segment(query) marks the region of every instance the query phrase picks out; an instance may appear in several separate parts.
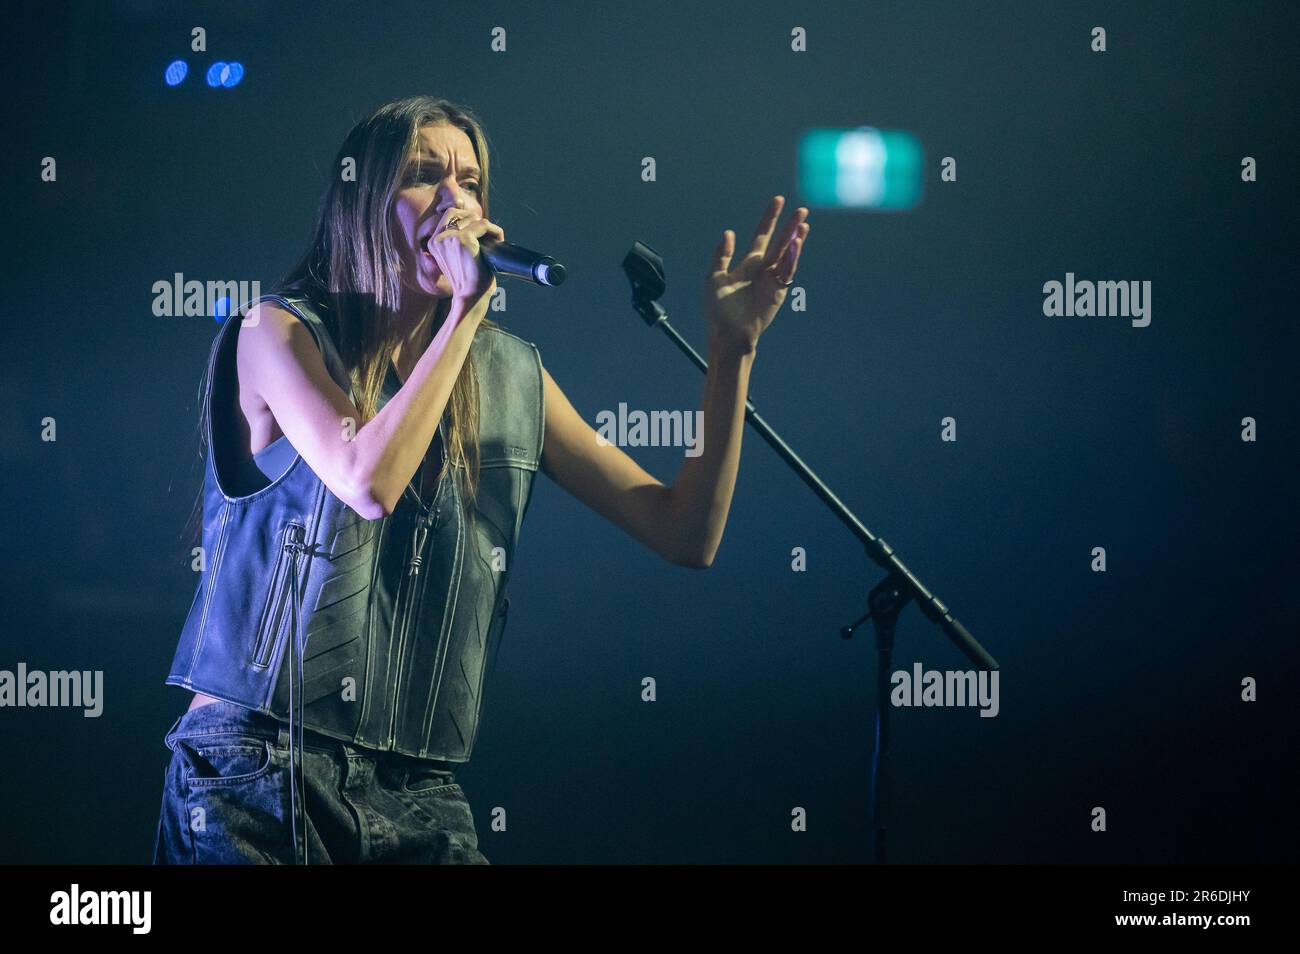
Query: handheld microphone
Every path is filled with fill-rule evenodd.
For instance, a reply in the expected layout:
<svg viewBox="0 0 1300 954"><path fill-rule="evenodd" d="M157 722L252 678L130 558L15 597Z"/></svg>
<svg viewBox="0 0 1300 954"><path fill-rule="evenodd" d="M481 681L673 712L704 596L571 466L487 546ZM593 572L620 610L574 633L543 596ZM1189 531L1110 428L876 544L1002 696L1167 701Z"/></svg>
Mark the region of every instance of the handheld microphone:
<svg viewBox="0 0 1300 954"><path fill-rule="evenodd" d="M557 286L563 283L566 276L565 267L549 256L508 242L498 242L490 246L482 245L480 253L497 274L503 277L512 277L547 286Z"/></svg>

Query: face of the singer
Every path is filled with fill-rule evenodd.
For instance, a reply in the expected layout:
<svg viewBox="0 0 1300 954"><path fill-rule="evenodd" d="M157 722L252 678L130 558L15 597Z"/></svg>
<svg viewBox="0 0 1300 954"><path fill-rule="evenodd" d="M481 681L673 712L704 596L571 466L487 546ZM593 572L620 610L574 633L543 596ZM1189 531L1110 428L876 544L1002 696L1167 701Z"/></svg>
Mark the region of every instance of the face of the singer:
<svg viewBox="0 0 1300 954"><path fill-rule="evenodd" d="M481 177L471 139L461 128L446 124L421 127L417 149L411 156L411 164L393 204L394 233L402 260L402 283L411 291L421 296L443 298L453 295L453 287L425 246L447 209L457 205L473 217L482 217L483 211L479 203Z"/></svg>

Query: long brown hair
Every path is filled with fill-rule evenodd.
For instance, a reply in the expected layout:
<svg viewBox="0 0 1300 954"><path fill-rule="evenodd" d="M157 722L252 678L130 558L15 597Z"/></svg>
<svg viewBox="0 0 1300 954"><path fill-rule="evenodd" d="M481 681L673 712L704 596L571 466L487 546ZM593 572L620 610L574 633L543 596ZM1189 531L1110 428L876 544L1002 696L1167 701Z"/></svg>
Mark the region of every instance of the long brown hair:
<svg viewBox="0 0 1300 954"><path fill-rule="evenodd" d="M401 262L391 225L391 210L425 126L448 124L462 129L470 139L481 171L479 199L484 218L490 218L490 148L484 127L470 109L434 96L415 96L386 103L352 128L336 155L329 186L321 202L311 243L302 258L276 285L276 293L305 296L318 311L330 332L350 375L361 426L374 417L397 339L390 319L402 295ZM467 512L472 512L479 467L478 377L472 353L467 357L448 400L449 424L441 478L450 466L461 483ZM212 450L205 445L210 409L204 401L199 422L199 459ZM203 492L201 488L188 524L196 540L201 534ZM439 301L435 325L445 316L447 301ZM356 175L345 177L342 172L348 160ZM199 395L210 386L205 372ZM480 327L495 325L484 317Z"/></svg>

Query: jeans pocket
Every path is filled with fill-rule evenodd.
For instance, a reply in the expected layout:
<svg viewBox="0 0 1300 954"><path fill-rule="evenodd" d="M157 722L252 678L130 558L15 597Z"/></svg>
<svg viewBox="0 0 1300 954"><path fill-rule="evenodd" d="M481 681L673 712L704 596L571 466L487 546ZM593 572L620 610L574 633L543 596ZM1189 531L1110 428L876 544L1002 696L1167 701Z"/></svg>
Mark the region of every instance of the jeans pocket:
<svg viewBox="0 0 1300 954"><path fill-rule="evenodd" d="M274 746L269 740L248 736L206 736L177 739L177 750L186 764L185 780L191 788L197 789L255 782L267 775L274 767Z"/></svg>
<svg viewBox="0 0 1300 954"><path fill-rule="evenodd" d="M290 817L291 805L287 763L282 753L268 740L235 734L175 738L175 772L165 805L164 854L193 864L291 864L295 859Z"/></svg>
<svg viewBox="0 0 1300 954"><path fill-rule="evenodd" d="M454 780L454 774L449 771L432 768L415 767L408 770L403 778L401 791L413 795L424 795L445 794L461 791L461 785Z"/></svg>
<svg viewBox="0 0 1300 954"><path fill-rule="evenodd" d="M410 849L409 858L420 863L443 864L488 864L487 860L479 849L473 814L461 785L454 780L453 772L431 768L415 767L405 772L397 798L412 814L398 821L397 841L407 844Z"/></svg>

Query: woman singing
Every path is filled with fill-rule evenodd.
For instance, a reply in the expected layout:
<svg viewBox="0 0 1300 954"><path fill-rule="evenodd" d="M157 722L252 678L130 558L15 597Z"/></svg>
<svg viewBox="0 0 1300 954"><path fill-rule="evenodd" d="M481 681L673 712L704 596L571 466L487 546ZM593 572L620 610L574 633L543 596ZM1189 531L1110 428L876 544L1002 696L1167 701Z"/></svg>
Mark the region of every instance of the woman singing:
<svg viewBox="0 0 1300 954"><path fill-rule="evenodd" d="M496 280L479 252L505 236L489 218L489 149L482 126L470 111L438 98L414 97L387 104L353 128L340 149L310 247L275 293L247 303L216 334L205 378L200 428L206 448L197 588L167 680L195 694L165 739L171 750L156 841L155 863L483 863L469 806L454 773L470 756L479 723L485 665L507 619L506 585L537 470L665 559L683 567L708 568L721 540L737 474L748 383L758 340L786 298L809 227L802 208L776 234L783 198L773 197L743 258L733 266L735 234L725 230L710 263L706 294L710 367L704 382L702 454L686 457L675 482L666 487L586 424L542 365L536 348L485 318Z"/></svg>

